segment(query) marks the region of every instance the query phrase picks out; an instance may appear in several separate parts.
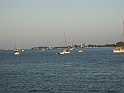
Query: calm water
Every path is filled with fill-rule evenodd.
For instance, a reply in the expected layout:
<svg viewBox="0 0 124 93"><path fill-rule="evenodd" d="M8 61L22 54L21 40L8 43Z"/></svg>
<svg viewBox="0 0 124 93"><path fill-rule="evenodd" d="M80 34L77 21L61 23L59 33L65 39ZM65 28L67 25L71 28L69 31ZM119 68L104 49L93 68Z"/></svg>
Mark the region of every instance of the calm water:
<svg viewBox="0 0 124 93"><path fill-rule="evenodd" d="M0 50L0 93L124 93L124 54L113 54L112 49L113 48L94 48L90 49L84 49L84 53L79 53L77 52L78 50L71 51L71 55L60 55L55 53L60 51L62 50L51 50L47 51L35 50L28 50L24 52L17 56L13 55L13 51L6 51Z"/></svg>

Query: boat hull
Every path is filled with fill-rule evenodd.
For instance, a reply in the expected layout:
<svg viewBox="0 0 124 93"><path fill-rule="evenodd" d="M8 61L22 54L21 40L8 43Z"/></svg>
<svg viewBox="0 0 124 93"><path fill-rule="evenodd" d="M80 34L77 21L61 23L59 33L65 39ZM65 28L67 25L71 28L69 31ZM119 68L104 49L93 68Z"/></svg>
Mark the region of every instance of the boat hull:
<svg viewBox="0 0 124 93"><path fill-rule="evenodd" d="M84 52L80 50L79 50L78 52Z"/></svg>
<svg viewBox="0 0 124 93"><path fill-rule="evenodd" d="M116 48L118 49L113 49L113 53L124 53L124 48Z"/></svg>
<svg viewBox="0 0 124 93"><path fill-rule="evenodd" d="M64 50L59 53L63 55L65 54L69 54L71 53L67 50Z"/></svg>
<svg viewBox="0 0 124 93"><path fill-rule="evenodd" d="M70 54L70 52L60 52L60 54Z"/></svg>
<svg viewBox="0 0 124 93"><path fill-rule="evenodd" d="M18 52L13 53L16 55L17 55L21 54Z"/></svg>

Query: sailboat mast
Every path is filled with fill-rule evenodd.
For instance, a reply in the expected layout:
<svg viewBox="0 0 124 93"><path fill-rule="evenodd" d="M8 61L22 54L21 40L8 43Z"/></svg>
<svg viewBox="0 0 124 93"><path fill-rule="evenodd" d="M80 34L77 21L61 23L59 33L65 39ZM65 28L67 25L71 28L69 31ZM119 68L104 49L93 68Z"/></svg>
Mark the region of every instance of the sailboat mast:
<svg viewBox="0 0 124 93"><path fill-rule="evenodd" d="M17 50L18 48L18 39L17 41Z"/></svg>
<svg viewBox="0 0 124 93"><path fill-rule="evenodd" d="M123 20L123 40L124 40L124 20ZM124 41L123 41L124 42Z"/></svg>
<svg viewBox="0 0 124 93"><path fill-rule="evenodd" d="M66 45L66 35L64 31L65 43L65 47Z"/></svg>
<svg viewBox="0 0 124 93"><path fill-rule="evenodd" d="M71 44L72 48L73 46L73 39L71 38L72 43Z"/></svg>

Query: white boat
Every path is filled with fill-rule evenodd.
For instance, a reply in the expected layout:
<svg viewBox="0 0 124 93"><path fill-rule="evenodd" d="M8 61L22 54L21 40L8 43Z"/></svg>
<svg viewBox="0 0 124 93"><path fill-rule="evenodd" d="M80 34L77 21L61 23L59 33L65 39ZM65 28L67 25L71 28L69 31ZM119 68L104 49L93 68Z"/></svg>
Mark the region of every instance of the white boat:
<svg viewBox="0 0 124 93"><path fill-rule="evenodd" d="M23 52L26 50L22 49L22 53Z"/></svg>
<svg viewBox="0 0 124 93"><path fill-rule="evenodd" d="M113 49L113 52L116 53L124 53L124 47L121 47Z"/></svg>
<svg viewBox="0 0 124 93"><path fill-rule="evenodd" d="M65 49L66 50L61 51L60 54L70 54L70 52L69 51Z"/></svg>
<svg viewBox="0 0 124 93"><path fill-rule="evenodd" d="M70 54L70 51L69 51L65 49L63 50L58 54L62 54L62 55L66 54ZM65 47L66 45L66 35L64 31L65 41Z"/></svg>
<svg viewBox="0 0 124 93"><path fill-rule="evenodd" d="M71 44L70 50L75 50L75 47L73 43L73 39L72 41L72 46Z"/></svg>
<svg viewBox="0 0 124 93"><path fill-rule="evenodd" d="M18 39L17 42L17 46L15 47L17 47L14 51L15 56L16 55L19 55L20 53L18 49Z"/></svg>
<svg viewBox="0 0 124 93"><path fill-rule="evenodd" d="M113 53L124 53L124 46L120 47L113 49ZM124 19L123 21L123 39L124 37Z"/></svg>
<svg viewBox="0 0 124 93"><path fill-rule="evenodd" d="M75 50L75 48L73 47L71 47L70 50Z"/></svg>
<svg viewBox="0 0 124 93"><path fill-rule="evenodd" d="M21 54L20 53L18 49L16 49L15 51L14 49L14 54L17 55Z"/></svg>
<svg viewBox="0 0 124 93"><path fill-rule="evenodd" d="M45 51L44 47L42 50L43 51Z"/></svg>
<svg viewBox="0 0 124 93"><path fill-rule="evenodd" d="M83 52L83 50L81 49L77 52Z"/></svg>

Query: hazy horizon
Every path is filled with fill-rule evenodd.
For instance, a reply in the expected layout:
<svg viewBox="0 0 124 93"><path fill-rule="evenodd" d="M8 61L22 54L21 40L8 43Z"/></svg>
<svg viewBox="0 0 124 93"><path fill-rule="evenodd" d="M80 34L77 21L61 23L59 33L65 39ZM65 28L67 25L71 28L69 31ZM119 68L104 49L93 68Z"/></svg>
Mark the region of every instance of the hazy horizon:
<svg viewBox="0 0 124 93"><path fill-rule="evenodd" d="M15 48L16 42L18 40L20 49L21 48L29 48L37 46L64 46L65 42L64 37L64 31L66 34L66 40L67 45L71 45L72 43L77 44L102 44L115 43L120 41L124 41L123 36L123 31L124 9L124 0L0 0L0 49L9 48Z"/></svg>

